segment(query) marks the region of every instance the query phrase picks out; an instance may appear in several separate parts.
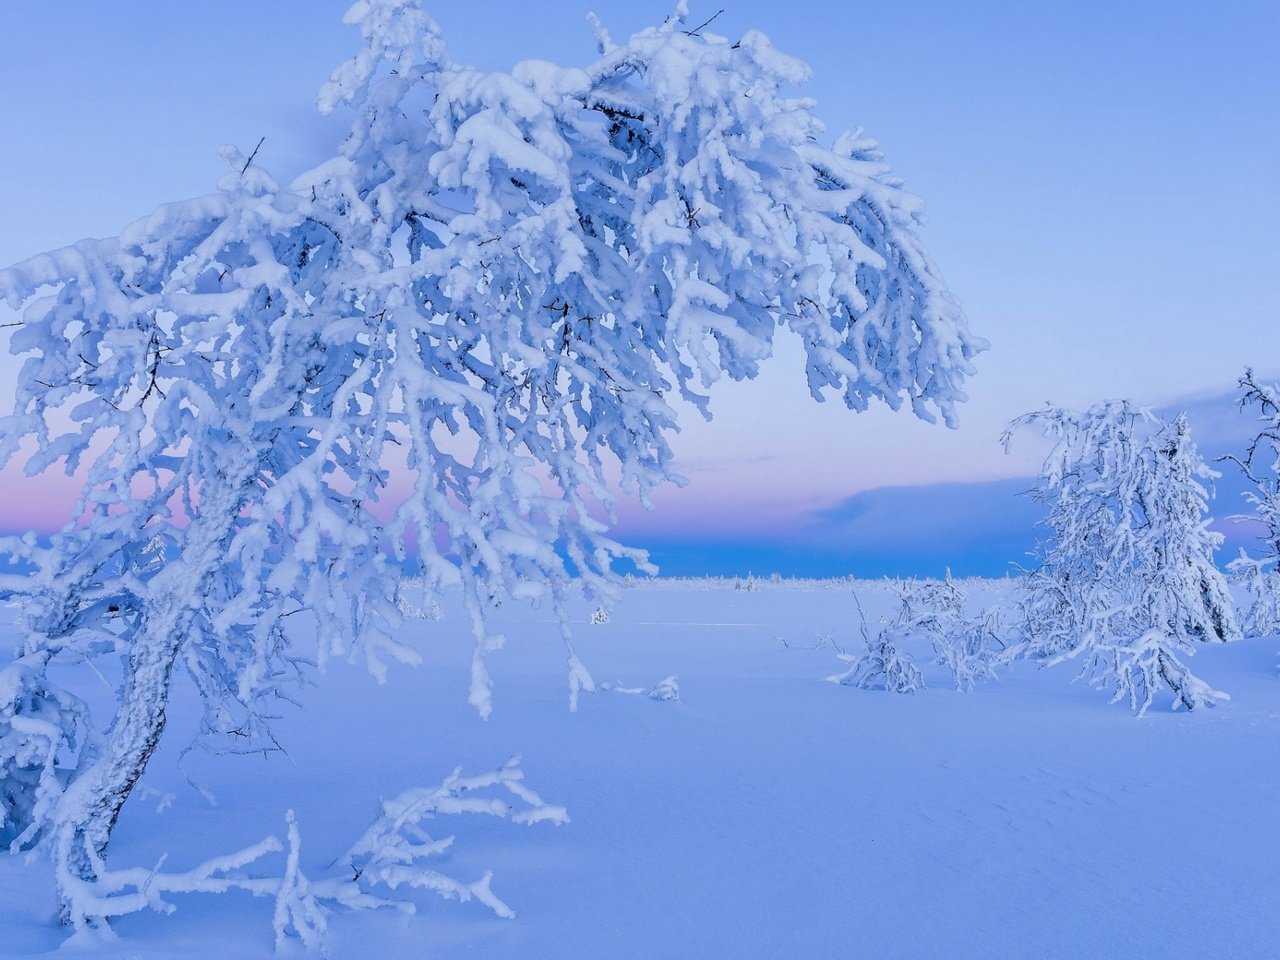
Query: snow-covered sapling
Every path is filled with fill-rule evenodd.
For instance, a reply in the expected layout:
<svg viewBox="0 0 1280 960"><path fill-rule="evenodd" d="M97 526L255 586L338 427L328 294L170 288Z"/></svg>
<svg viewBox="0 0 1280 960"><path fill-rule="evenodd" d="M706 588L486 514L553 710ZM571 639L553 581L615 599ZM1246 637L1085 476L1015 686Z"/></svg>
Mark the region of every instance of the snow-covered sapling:
<svg viewBox="0 0 1280 960"><path fill-rule="evenodd" d="M827 677L828 681L865 689L881 689L896 693L912 693L924 687L923 677L909 652L902 649L902 644L916 636L920 625L912 619L915 614L910 604L915 597L913 586L896 585L900 602L899 611L893 619L883 623L875 639L869 637L860 601L855 592L854 597L860 617L860 629L864 642L864 649L859 653L837 652L837 658L850 665L844 671Z"/></svg>
<svg viewBox="0 0 1280 960"><path fill-rule="evenodd" d="M1115 700L1127 697L1140 715L1163 685L1173 692L1175 707L1211 706L1226 697L1193 677L1179 657L1193 653L1192 643L1228 641L1240 636L1227 586L1212 557L1222 537L1207 529L1208 480L1217 475L1199 457L1182 414L1167 424L1129 401L1108 401L1081 413L1052 407L1018 418L1009 430L1034 426L1053 441L1035 496L1048 506L1049 537L1038 547L1039 564L1023 578L1022 616L1030 650L1052 662L1078 657L1083 661L1082 675L1114 691Z"/></svg>
<svg viewBox="0 0 1280 960"><path fill-rule="evenodd" d="M911 656L899 647L906 636L892 624L885 624L874 640L867 640L861 653L838 653L838 658L850 665L844 671L827 677L828 681L865 689L882 689L895 693L912 693L925 687L923 677Z"/></svg>
<svg viewBox="0 0 1280 960"><path fill-rule="evenodd" d="M417 662L417 652L398 639L397 585L406 562L418 568L429 596L455 584L475 639L469 699L483 716L492 710L486 654L503 646L487 615L503 599L547 598L564 626L571 702L593 682L569 645L566 604L579 585L598 598L614 592L616 560L651 570L644 555L610 538L596 508L612 509L618 486L641 497L673 476L668 438L676 426L676 395L708 414L708 389L722 378L754 378L783 328L804 346L809 390L863 411L875 400L953 425L973 356L982 348L916 236L921 204L900 189L874 142L854 132L826 141L810 101L790 95L809 70L753 31L734 41L685 27L685 10L617 45L597 23L600 56L583 70L533 60L490 74L454 62L436 25L415 0L359 0L346 17L364 36L364 49L335 71L319 99L324 112L347 107L356 118L336 154L284 186L234 148L216 194L163 206L113 239L86 241L0 271L0 298L23 313L9 346L24 355L13 414L0 420L0 465L27 448L29 474L59 466L86 479L73 519L47 543L10 538L2 548L37 572L0 580L0 596L25 599L21 656L0 676L0 784L6 834L25 846L43 838L56 862L65 920L75 920L68 891L99 876L116 819L162 737L174 670L189 672L204 701L206 734L269 739L269 703L313 658L358 657L380 676L388 660ZM45 676L51 661L122 662L115 716L105 723ZM298 636L315 636L315 650L296 650Z"/></svg>
<svg viewBox="0 0 1280 960"><path fill-rule="evenodd" d="M974 616L957 616L942 624L942 629L934 632L931 638L935 654L935 662L946 667L951 673L958 691L972 691L978 682L996 679L998 669L1010 663L1020 655L1020 648L1010 640L1001 608L991 607Z"/></svg>
<svg viewBox="0 0 1280 960"><path fill-rule="evenodd" d="M904 627L904 634L923 635L929 639L935 654L934 662L947 667L952 674L957 690L971 691L979 680L995 679L997 669L1017 658L1020 649L1007 638L1000 609L994 607L974 615L965 615L966 595L948 572L943 580L912 580L894 583L902 605L898 616Z"/></svg>

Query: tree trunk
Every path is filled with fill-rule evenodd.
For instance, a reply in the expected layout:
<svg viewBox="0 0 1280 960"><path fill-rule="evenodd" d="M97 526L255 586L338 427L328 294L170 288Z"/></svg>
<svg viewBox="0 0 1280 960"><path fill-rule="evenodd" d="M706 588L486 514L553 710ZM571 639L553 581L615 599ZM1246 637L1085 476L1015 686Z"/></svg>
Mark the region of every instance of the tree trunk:
<svg viewBox="0 0 1280 960"><path fill-rule="evenodd" d="M119 813L159 742L165 724L172 669L192 612L189 604L170 599L170 609L163 611L150 607L141 630L132 642L122 694L101 757L68 787L59 803L53 840L60 920L65 924L79 926L92 919L76 909L76 891L82 883L97 880L97 864L103 860Z"/></svg>
<svg viewBox="0 0 1280 960"><path fill-rule="evenodd" d="M119 814L159 743L165 724L173 667L212 574L223 563L226 540L243 505L247 476L221 478L202 500L200 514L192 521L180 556L153 577L141 624L130 643L127 669L116 713L100 756L63 793L53 817L52 845L61 923L79 927L99 919L77 906L78 893L96 880Z"/></svg>

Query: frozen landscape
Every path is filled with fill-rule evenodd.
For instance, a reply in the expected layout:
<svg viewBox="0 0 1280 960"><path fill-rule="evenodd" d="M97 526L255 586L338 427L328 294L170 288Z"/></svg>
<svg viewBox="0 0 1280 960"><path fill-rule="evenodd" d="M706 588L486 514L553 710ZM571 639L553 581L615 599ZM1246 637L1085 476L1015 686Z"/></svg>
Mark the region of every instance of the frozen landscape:
<svg viewBox="0 0 1280 960"><path fill-rule="evenodd" d="M457 765L477 774L520 754L529 787L569 812L569 823L523 825L476 815L438 818L428 828L458 841L433 867L467 882L493 870L493 889L518 915L506 921L476 902L460 904L418 892L415 916L382 911L334 914L329 925L333 957L842 957L1078 957L1257 958L1274 955L1280 926L1273 895L1280 886L1280 832L1273 827L1280 791L1280 705L1276 689L1277 637L1201 647L1193 666L1232 700L1208 712L1174 712L1162 701L1141 720L1074 677L1072 665L1043 669L1023 660L966 694L930 658L927 641L914 650L928 687L908 697L823 682L841 667L833 648L860 644L855 592L870 622L892 614L896 599L883 583L760 582L749 592L728 581L659 582L625 590L606 624L591 624L585 604L572 610L578 650L596 677L647 691L671 673L678 677L679 701L612 692L584 695L578 713L568 712L559 629L545 610L505 609L497 616L510 644L493 658L495 712L483 723L464 700L472 640L450 596L441 621L412 621L404 637L425 655L423 666L393 672L381 687L361 668L335 662L278 725L283 752L263 757L188 756L185 773L217 797L212 807L183 780L178 748L194 731L189 689L175 714L172 746L156 756L112 843L117 863L178 869L284 831L285 809L297 811L304 873L319 878L377 815L376 798L439 781ZM141 913L115 922L118 941L66 946L53 918L46 865L0 860L4 956L267 958L273 955L272 900L243 894L175 896L172 916ZM965 581L970 606L1008 603L1009 583Z"/></svg>
<svg viewBox="0 0 1280 960"><path fill-rule="evenodd" d="M0 82L0 108L47 119L0 154L0 198L22 214L0 234L0 850L0 957L231 958L1107 958L1280 957L1280 867L1280 379L1265 209L1274 156L1248 106L1267 83L1231 83L1259 29L1237 15L1096 18L1037 6L1012 13L907 5L845 12L812 0L746 12L809 31L820 72L726 10L693 12L685 0L644 28L615 0L568 42L552 9L539 10L516 56L491 28L529 5L441 5L451 36L421 0L357 0L345 13L227 0L216 22L176 4L137 24L96 5L70 24L28 5L0 8L0 28L44 22L64 46L56 75L34 39L3 67L32 78L21 94ZM895 136L931 129L923 182L943 198L943 231L927 232L923 205L847 110L854 77L898 105L872 118ZM222 170L189 187L180 150L156 161L125 125L151 102L169 143L244 116L267 128L217 150ZM99 156L92 125L104 117L132 172L122 180L105 159L62 175L49 158ZM1188 242L1188 223L1209 222L1232 243ZM837 126L805 92L821 72ZM284 95L314 75L316 113ZM352 29L319 73L334 39L320 12Z"/></svg>

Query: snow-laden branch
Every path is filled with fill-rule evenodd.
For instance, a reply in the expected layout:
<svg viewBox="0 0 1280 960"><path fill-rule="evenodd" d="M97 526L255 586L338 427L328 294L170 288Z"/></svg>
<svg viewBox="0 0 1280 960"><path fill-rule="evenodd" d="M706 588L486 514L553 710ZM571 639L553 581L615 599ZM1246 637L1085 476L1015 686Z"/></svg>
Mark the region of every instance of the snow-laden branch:
<svg viewBox="0 0 1280 960"><path fill-rule="evenodd" d="M1256 412L1257 432L1249 442L1243 457L1230 456L1223 458L1235 464L1252 486L1243 495L1254 512L1250 515L1232 516L1232 521L1254 520L1263 527L1262 557L1254 561L1241 549L1239 558L1228 565L1234 576L1244 583L1252 598L1242 625L1247 635L1258 636L1280 632L1280 560L1280 385L1261 382L1250 369L1239 381L1240 390L1239 405L1242 410L1250 409Z"/></svg>
<svg viewBox="0 0 1280 960"><path fill-rule="evenodd" d="M425 825L434 818L459 814L481 814L524 824L569 822L565 808L548 804L524 784L518 756L499 769L470 777L455 769L438 787L410 789L382 803L382 814L347 852L331 862L325 875L313 880L302 871L300 831L293 810L286 812L287 845L273 836L233 854L212 858L184 872L164 872L165 857L153 868L110 869L90 850L95 879L89 881L66 871L59 879L68 897L70 923L77 928L96 926L111 918L148 909L168 913L176 908L167 897L174 894L217 893L239 890L274 899L273 922L278 946L295 937L310 951L323 952L331 909L362 909L394 906L411 913L417 908L411 899L390 900L387 893L399 890L425 890L463 903L474 899L505 919L515 914L491 889L492 873L486 870L477 880L461 881L425 865L453 844L454 836L434 839ZM260 865L267 856L285 852L283 874L265 873Z"/></svg>

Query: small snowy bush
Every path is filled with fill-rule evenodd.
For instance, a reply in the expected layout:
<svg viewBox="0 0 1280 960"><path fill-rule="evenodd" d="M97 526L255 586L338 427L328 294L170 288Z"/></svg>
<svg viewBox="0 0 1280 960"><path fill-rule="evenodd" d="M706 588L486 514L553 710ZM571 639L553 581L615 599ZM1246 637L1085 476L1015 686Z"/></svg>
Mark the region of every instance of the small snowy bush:
<svg viewBox="0 0 1280 960"><path fill-rule="evenodd" d="M659 701L675 701L680 699L678 680L676 676L668 676L647 693L647 698Z"/></svg>
<svg viewBox="0 0 1280 960"><path fill-rule="evenodd" d="M894 590L899 600L900 608L897 619L916 628L938 628L962 615L967 597L951 577L949 571L943 580L921 579L911 579L893 582Z"/></svg>
<svg viewBox="0 0 1280 960"><path fill-rule="evenodd" d="M977 682L996 679L998 669L1010 663L1020 655L1016 645L1010 642L1003 624L1002 611L996 606L974 617L957 616L942 624L942 629L935 632L931 638L936 656L935 662L947 667L952 674L957 690L972 691Z"/></svg>
<svg viewBox="0 0 1280 960"><path fill-rule="evenodd" d="M849 664L846 670L828 677L828 681L865 689L882 689L895 693L912 693L924 687L923 677L909 654L901 650L899 644L908 636L897 624L889 624L881 629L875 640L867 640L863 651L857 654L839 653L837 658Z"/></svg>
<svg viewBox="0 0 1280 960"><path fill-rule="evenodd" d="M899 612L890 622L883 623L875 639L869 638L860 602L854 594L860 617L860 627L865 646L861 653L837 652L837 658L850 665L843 672L826 677L831 682L866 689L881 689L896 693L912 693L924 687L923 677L910 654L901 649L901 644L917 635L924 620L918 618L936 616L938 603L944 611L953 597L949 583L938 590L914 581L895 585L900 603ZM930 614L921 613L922 608L929 608Z"/></svg>
<svg viewBox="0 0 1280 960"><path fill-rule="evenodd" d="M967 596L947 571L945 579L893 581L891 585L900 606L893 619L884 625L874 640L868 639L863 622L864 651L857 654L838 653L839 658L851 665L845 672L827 678L835 682L866 688L881 688L898 692L911 692L924 686L923 678L910 655L902 649L903 644L927 640L933 648L936 662L951 670L957 690L971 691L979 680L995 679L997 669L1016 658L1018 652L1005 638L999 611L993 608L974 618L966 617L963 611Z"/></svg>

